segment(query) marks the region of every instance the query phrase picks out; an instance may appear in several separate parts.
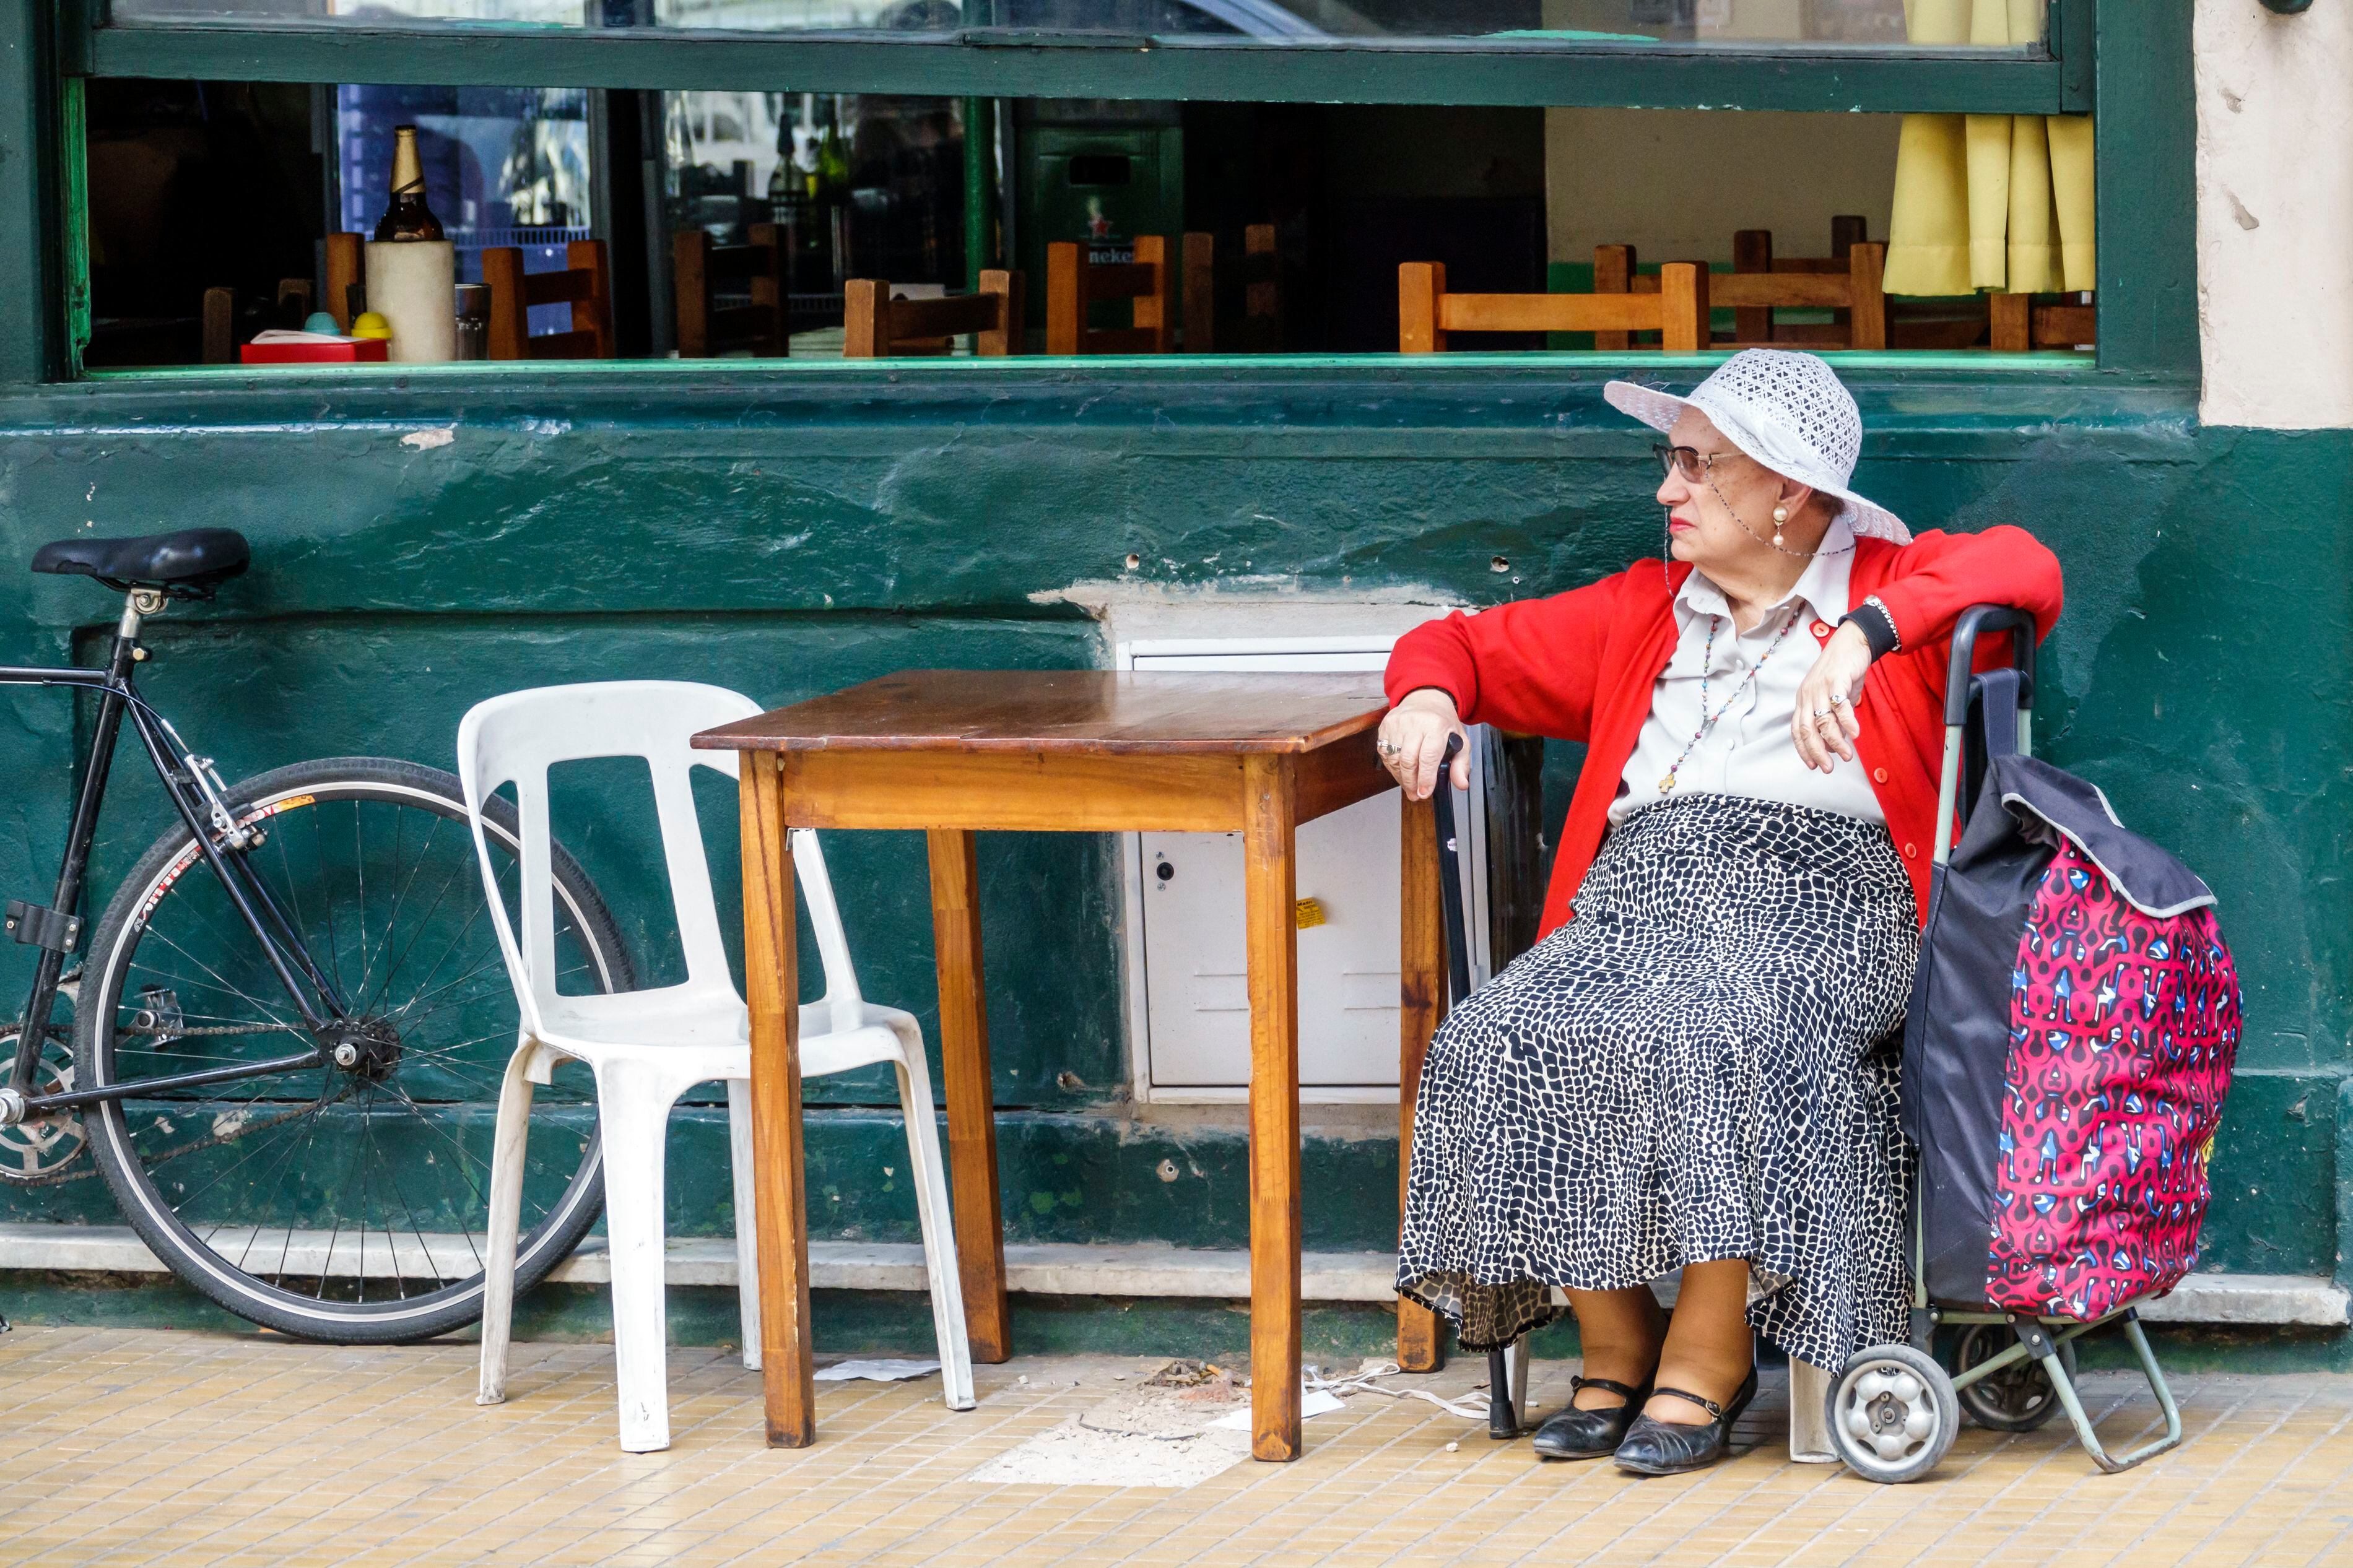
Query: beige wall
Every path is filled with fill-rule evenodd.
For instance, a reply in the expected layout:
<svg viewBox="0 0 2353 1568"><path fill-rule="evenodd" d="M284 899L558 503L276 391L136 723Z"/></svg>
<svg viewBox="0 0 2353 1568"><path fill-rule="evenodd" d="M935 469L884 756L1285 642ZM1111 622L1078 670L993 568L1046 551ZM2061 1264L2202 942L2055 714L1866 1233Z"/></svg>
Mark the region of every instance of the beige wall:
<svg viewBox="0 0 2353 1568"><path fill-rule="evenodd" d="M2203 379L2201 417L2212 424L2284 427L2353 426L2353 3L2325 0L2302 15L2276 16L2254 0L2198 0L2195 15L2198 117L2198 266Z"/></svg>
<svg viewBox="0 0 2353 1568"><path fill-rule="evenodd" d="M1729 261L1735 230L1768 227L1780 255L1827 255L1831 217L1858 213L1868 218L1872 238L1885 237L1901 118L1894 115L1553 109L1545 111L1549 255L1553 260L1588 261L1596 244L1630 243L1643 260L1694 259Z"/></svg>

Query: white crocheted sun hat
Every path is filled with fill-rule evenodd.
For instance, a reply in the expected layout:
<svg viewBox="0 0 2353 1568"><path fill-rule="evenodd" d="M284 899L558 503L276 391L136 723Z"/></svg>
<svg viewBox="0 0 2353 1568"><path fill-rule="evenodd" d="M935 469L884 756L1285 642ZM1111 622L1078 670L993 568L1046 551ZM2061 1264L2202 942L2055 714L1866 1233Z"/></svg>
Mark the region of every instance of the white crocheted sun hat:
<svg viewBox="0 0 2353 1568"><path fill-rule="evenodd" d="M1818 355L1785 350L1746 349L1731 355L1684 398L1622 379L1606 384L1603 395L1612 406L1663 433L1684 407L1697 408L1736 447L1769 469L1843 501L1842 514L1854 533L1908 544L1912 535L1898 517L1852 490L1849 484L1860 452L1862 424L1856 403L1828 363Z"/></svg>

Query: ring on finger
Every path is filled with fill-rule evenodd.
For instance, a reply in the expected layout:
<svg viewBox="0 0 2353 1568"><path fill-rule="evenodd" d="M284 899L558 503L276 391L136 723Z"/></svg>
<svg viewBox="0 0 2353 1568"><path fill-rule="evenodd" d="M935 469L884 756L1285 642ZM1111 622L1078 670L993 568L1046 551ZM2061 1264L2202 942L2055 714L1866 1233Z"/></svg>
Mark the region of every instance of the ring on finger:
<svg viewBox="0 0 2353 1568"><path fill-rule="evenodd" d="M1832 707L1848 704L1851 700L1847 695L1834 693L1828 699Z"/></svg>

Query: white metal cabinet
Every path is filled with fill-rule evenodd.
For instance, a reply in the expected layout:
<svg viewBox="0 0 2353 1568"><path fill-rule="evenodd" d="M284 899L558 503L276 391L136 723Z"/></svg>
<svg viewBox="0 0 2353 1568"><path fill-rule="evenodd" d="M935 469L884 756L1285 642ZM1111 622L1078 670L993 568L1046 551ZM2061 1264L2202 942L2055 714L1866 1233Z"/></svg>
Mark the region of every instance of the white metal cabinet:
<svg viewBox="0 0 2353 1568"><path fill-rule="evenodd" d="M1127 849L1128 965L1138 1093L1155 1100L1229 1100L1247 1090L1250 1051L1242 853L1239 834L1148 833L1130 836ZM1398 1091L1400 795L1393 791L1303 826L1297 833L1296 896L1317 904L1324 919L1298 931L1300 1082L1307 1099L1392 1100ZM1138 671L1377 672L1386 665L1390 637L1144 640L1121 646L1119 663ZM1473 730L1473 782L1459 818L1469 830L1462 857L1475 984L1486 977L1482 731Z"/></svg>

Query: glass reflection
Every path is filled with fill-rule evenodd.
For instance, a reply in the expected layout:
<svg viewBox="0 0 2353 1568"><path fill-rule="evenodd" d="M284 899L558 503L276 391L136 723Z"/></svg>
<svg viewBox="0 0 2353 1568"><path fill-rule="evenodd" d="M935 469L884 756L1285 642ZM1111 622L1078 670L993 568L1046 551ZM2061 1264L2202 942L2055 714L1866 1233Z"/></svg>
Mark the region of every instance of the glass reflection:
<svg viewBox="0 0 2353 1568"><path fill-rule="evenodd" d="M944 37L984 28L1187 39L1239 39L1309 44L1374 38L1711 44L1798 42L1894 46L1915 42L1962 47L1985 32L1971 21L1978 11L2000 11L2006 37L2018 0L114 0L110 16L117 22L194 17L612 26L645 22L662 26L762 32L826 32ZM2023 0L2037 29L2047 0Z"/></svg>

